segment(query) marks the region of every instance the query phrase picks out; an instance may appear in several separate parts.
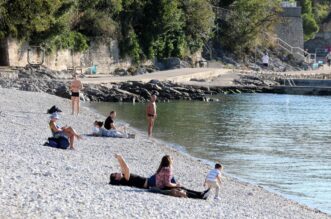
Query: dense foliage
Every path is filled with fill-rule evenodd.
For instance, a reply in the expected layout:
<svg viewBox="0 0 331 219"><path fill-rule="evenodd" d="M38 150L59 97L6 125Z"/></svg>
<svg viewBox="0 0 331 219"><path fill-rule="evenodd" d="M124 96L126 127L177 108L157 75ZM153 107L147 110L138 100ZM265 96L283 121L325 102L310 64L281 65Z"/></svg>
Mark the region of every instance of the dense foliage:
<svg viewBox="0 0 331 219"><path fill-rule="evenodd" d="M279 12L279 0L0 0L0 38L13 37L34 45L42 45L51 51L57 49L71 49L75 51L83 51L87 49L90 41L108 41L116 38L120 43L120 50L123 57L130 56L136 62L146 59L172 57L182 57L198 52L214 35L217 42L221 42L233 51L242 51L253 47L264 39L261 33L269 31L274 24ZM303 9L305 40L312 38L318 30L318 26L328 14L330 9L329 0L298 0ZM229 20L226 24L219 21L215 23L215 12L217 7L227 8L236 13L229 14Z"/></svg>
<svg viewBox="0 0 331 219"><path fill-rule="evenodd" d="M303 26L304 28L305 40L308 40L314 38L316 33L319 31L319 26L323 20L323 19L327 17L330 12L331 14L331 8L330 1L328 0L300 0L298 1L302 9Z"/></svg>
<svg viewBox="0 0 331 219"><path fill-rule="evenodd" d="M131 57L137 62L146 58L163 58L172 56L181 57L191 54L201 49L204 43L209 39L214 22L214 15L210 2L202 0L80 0L0 0L0 38L11 36L38 45L42 44L50 49L60 49L67 48L77 51L84 51L88 46L89 41L104 41L117 38L120 42L122 55Z"/></svg>
<svg viewBox="0 0 331 219"><path fill-rule="evenodd" d="M279 1L269 0L236 0L232 1L227 1L227 3L230 3L228 7L229 11L227 13L227 22L219 22L220 30L219 39L228 49L233 51L239 55L244 52L256 47L258 44L262 44L266 39L265 33L272 31L272 27L273 27L277 20L280 12L280 6ZM224 4L224 2L220 0L220 4Z"/></svg>
<svg viewBox="0 0 331 219"><path fill-rule="evenodd" d="M203 45L210 37L211 31L214 24L214 14L211 6L209 2L204 0L160 0L138 1L131 0L124 3L120 13L121 35L121 50L123 54L128 54L137 61L146 58L164 58L173 56L180 57L191 54L201 49Z"/></svg>

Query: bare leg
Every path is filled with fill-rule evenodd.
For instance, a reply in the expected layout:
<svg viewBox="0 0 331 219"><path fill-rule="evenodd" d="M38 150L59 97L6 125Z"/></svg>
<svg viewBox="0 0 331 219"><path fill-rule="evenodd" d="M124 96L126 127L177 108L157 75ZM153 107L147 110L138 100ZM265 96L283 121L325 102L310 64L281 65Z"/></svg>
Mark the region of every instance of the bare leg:
<svg viewBox="0 0 331 219"><path fill-rule="evenodd" d="M152 136L152 132L154 124L154 118L152 117L148 117L148 137L151 137Z"/></svg>
<svg viewBox="0 0 331 219"><path fill-rule="evenodd" d="M76 101L77 107L77 116L79 114L80 110L80 97L77 97Z"/></svg>
<svg viewBox="0 0 331 219"><path fill-rule="evenodd" d="M72 109L72 115L74 115L75 109L75 97L71 97Z"/></svg>
<svg viewBox="0 0 331 219"><path fill-rule="evenodd" d="M67 127L62 130L66 133L68 137L73 136L77 138L77 139L81 139L82 137L71 127Z"/></svg>
<svg viewBox="0 0 331 219"><path fill-rule="evenodd" d="M78 116L79 111L79 107L80 109L79 104L79 97L72 97L73 105L73 115L74 115L76 111L77 114Z"/></svg>
<svg viewBox="0 0 331 219"><path fill-rule="evenodd" d="M72 135L69 137L70 149L74 149L74 137L76 136Z"/></svg>

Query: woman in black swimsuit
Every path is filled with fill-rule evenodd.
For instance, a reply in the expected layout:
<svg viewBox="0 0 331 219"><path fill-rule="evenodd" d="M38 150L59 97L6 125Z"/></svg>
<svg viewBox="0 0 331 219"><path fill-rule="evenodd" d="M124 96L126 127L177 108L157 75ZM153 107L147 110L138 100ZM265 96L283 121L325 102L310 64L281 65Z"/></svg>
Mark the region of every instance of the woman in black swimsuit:
<svg viewBox="0 0 331 219"><path fill-rule="evenodd" d="M162 190L156 189L155 188L156 184L155 179L155 175L152 176L148 178L144 177L134 174L130 173L130 170L124 159L121 155L115 154L115 157L118 161L121 169L121 173L111 173L110 178L110 182L108 183L112 185L127 186L134 187L142 189L147 189L152 188L152 192L160 193L162 194L171 195L171 189ZM186 197L190 198L201 199L207 199L210 190L209 189L203 192L199 192L187 189L183 187L182 187L177 188L182 190L186 193ZM172 183L176 183L174 179L172 179Z"/></svg>

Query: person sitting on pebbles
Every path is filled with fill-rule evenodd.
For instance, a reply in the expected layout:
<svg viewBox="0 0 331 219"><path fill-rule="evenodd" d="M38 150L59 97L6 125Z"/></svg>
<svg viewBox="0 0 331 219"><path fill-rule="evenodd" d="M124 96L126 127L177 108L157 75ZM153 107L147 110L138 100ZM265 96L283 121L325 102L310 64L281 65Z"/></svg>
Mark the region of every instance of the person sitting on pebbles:
<svg viewBox="0 0 331 219"><path fill-rule="evenodd" d="M114 129L112 129L108 130L102 127L103 126L103 122L99 121L95 121L94 124L94 126L92 130L92 135L95 136L105 137L122 138L135 138L135 135L133 134L128 134L125 132L121 132Z"/></svg>
<svg viewBox="0 0 331 219"><path fill-rule="evenodd" d="M179 197L185 197L189 198L202 199L206 200L210 193L210 188L203 192L200 192L187 189L175 181L170 171L166 171L172 166L172 159L167 155L162 158L160 165L156 174L148 178L131 173L129 168L123 157L121 155L115 154L115 158L117 159L121 169L121 173L111 173L110 178L109 184L113 185L122 186L127 186L134 187L142 189L150 189L151 192L174 196Z"/></svg>
<svg viewBox="0 0 331 219"><path fill-rule="evenodd" d="M115 122L114 121L117 115L116 111L111 111L109 115L106 119L104 123L104 128L108 130L115 130L123 132L126 132L126 127L124 126L118 126L120 127L115 126Z"/></svg>
<svg viewBox="0 0 331 219"><path fill-rule="evenodd" d="M66 126L60 127L57 123L60 117L58 113L53 113L52 115L51 113L49 125L53 136L54 138L63 137L67 138L69 139L70 149L74 149L74 141L75 137L78 139L82 139L82 137L71 127Z"/></svg>

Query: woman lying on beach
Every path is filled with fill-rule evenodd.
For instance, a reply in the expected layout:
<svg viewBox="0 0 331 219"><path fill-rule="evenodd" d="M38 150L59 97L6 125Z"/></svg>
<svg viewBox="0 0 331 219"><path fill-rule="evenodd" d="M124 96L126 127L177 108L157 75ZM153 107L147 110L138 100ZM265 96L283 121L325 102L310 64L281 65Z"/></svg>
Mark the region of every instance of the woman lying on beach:
<svg viewBox="0 0 331 219"><path fill-rule="evenodd" d="M124 159L121 155L115 154L115 157L118 161L121 169L121 173L112 173L110 176L110 180L109 184L114 185L130 186L142 189L147 189L151 188L150 191L167 195L171 195L181 197L185 197L199 199L207 199L210 190L208 188L206 191L202 192L193 191L180 186L180 184L175 181L172 175L172 171L169 172L167 169L171 168L172 162L171 158L167 155L162 158L160 165L156 174L148 178L144 177L134 174L130 173L130 170Z"/></svg>
<svg viewBox="0 0 331 219"><path fill-rule="evenodd" d="M102 127L103 126L103 122L99 121L95 121L94 124L94 126L92 130L92 135L95 136L105 137L122 138L132 138L135 136L131 134L129 134L115 130L112 129L108 130Z"/></svg>
<svg viewBox="0 0 331 219"><path fill-rule="evenodd" d="M78 140L79 139L83 138L71 127L65 126L61 127L58 125L57 124L58 119L60 118L59 115L60 114L54 113L50 116L50 120L49 125L54 138L63 137L68 138L69 140L70 145L70 149L74 149L74 142L75 136Z"/></svg>

